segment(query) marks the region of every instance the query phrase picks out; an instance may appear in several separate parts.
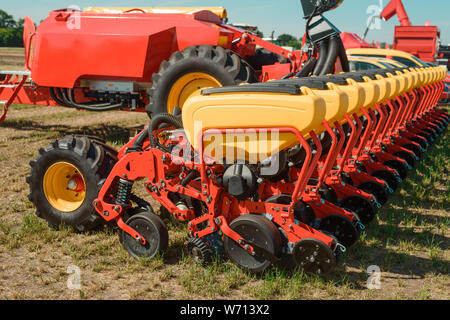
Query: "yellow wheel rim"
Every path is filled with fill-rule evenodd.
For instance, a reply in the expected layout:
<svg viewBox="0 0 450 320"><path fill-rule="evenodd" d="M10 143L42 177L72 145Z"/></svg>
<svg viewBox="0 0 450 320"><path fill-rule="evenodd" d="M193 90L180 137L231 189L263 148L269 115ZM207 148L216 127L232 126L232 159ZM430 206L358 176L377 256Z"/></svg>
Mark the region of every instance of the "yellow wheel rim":
<svg viewBox="0 0 450 320"><path fill-rule="evenodd" d="M77 168L72 164L65 162L57 162L48 168L44 176L43 183L44 194L51 205L59 211L67 213L77 210L82 204L85 198L86 190L86 186L84 178Z"/></svg>
<svg viewBox="0 0 450 320"><path fill-rule="evenodd" d="M221 83L212 76L205 73L196 72L187 74L178 79L174 84L171 89L168 98L167 107L168 113L172 114L175 108L178 107L181 109L184 104L189 97L200 95L202 90L207 88L211 88L222 87Z"/></svg>

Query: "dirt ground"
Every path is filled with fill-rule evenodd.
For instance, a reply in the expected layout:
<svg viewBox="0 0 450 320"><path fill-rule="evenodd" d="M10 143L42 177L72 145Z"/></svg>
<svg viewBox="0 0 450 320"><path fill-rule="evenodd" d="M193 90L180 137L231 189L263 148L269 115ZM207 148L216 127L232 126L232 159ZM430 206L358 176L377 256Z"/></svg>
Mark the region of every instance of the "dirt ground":
<svg viewBox="0 0 450 320"><path fill-rule="evenodd" d="M207 267L198 266L186 255L186 229L169 224L170 244L166 254L153 260L135 260L121 247L115 228L105 228L91 233L79 234L67 228L57 230L49 229L45 222L36 217L33 205L27 198L29 191L25 179L30 172L29 161L37 156L39 148L47 146L51 141L67 134L83 134L99 136L118 148L129 140L129 128L147 122L146 115L123 112L92 113L60 108L13 105L5 122L0 125L0 193L4 202L0 207L0 299L263 299L439 299L448 300L450 284L450 206L449 177L450 165L449 130L439 138L389 201L382 209L377 218L362 235L361 240L345 254L335 272L325 278L305 275L299 270L288 270L282 267L276 267L260 276L251 275L241 270L228 261L218 261ZM367 286L368 270L373 265L380 269L380 289L369 290ZM76 288L77 271L80 271L80 287ZM155 210L160 208L152 200Z"/></svg>

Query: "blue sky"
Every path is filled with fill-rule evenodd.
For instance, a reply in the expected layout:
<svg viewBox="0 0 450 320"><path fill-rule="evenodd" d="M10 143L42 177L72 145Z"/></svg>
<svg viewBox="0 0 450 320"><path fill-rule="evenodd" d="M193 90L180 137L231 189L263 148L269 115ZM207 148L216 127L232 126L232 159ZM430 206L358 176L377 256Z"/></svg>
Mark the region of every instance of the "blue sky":
<svg viewBox="0 0 450 320"><path fill-rule="evenodd" d="M270 36L272 30L277 35L284 33L289 33L299 37L303 34L305 25L299 0L193 0L173 0L165 1L143 0L30 0L22 0L10 1L2 0L1 9L8 12L17 18L29 15L37 22L45 18L50 10L65 7L72 5L77 5L82 8L89 6L128 6L132 7L143 6L222 6L228 9L230 21L234 23L245 23L259 26L266 36ZM433 25L437 25L441 31L441 39L444 44L450 44L450 0L403 0L406 9L414 25L422 25L429 19ZM390 0L344 0L343 4L335 10L327 13L326 16L342 31L354 32L363 35L369 14L366 13L368 7L372 5L379 6L381 1L385 7ZM397 17L388 22L381 22L381 30L370 30L366 40L385 41L392 42L394 26L398 24Z"/></svg>

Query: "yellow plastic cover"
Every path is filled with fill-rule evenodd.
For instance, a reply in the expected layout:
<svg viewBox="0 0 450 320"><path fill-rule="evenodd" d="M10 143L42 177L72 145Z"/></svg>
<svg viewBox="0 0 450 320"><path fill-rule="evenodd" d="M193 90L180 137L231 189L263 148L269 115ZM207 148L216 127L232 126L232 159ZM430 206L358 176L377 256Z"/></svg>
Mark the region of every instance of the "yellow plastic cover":
<svg viewBox="0 0 450 320"><path fill-rule="evenodd" d="M336 121L341 121L344 117L347 112L350 101L350 91L353 89L345 88L351 86L338 86L332 83L327 83L329 90L311 89L305 87L301 87L303 94L316 95L324 99L326 104L326 114L324 119L331 125ZM353 104L357 103L356 99L352 99Z"/></svg>
<svg viewBox="0 0 450 320"><path fill-rule="evenodd" d="M225 8L221 7L88 7L83 10L84 12L103 13L124 13L128 11L132 11L133 9L137 9L147 12L145 13L168 14L193 14L202 11L207 10L212 12L218 16L222 19L227 18L227 12Z"/></svg>
<svg viewBox="0 0 450 320"><path fill-rule="evenodd" d="M326 113L326 101L316 94L298 95L271 93L223 93L193 97L189 98L183 107L182 119L187 138L196 150L200 150L200 141L201 133L209 129L233 129L293 127L298 130L305 139L309 139L309 132L313 130L319 133L323 131L322 123ZM279 133L267 134L232 134L208 136L203 137L203 147L205 154L214 158L220 162L224 157L229 161L243 160L244 155L246 161L261 161L282 150L299 144L297 137L293 133Z"/></svg>

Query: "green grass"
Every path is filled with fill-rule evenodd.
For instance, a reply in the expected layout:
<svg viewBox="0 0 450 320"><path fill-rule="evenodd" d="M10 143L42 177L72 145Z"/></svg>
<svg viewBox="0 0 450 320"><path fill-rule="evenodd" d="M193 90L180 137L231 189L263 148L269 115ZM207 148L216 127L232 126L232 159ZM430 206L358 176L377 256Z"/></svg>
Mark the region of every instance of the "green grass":
<svg viewBox="0 0 450 320"><path fill-rule="evenodd" d="M76 233L69 228L52 229L34 214L34 206L27 200L28 188L24 181L29 172L28 161L36 157L38 148L46 146L51 140L67 134L84 134L98 136L119 147L129 140L129 131L123 127L139 124L138 118L126 113L106 113L101 115L94 125L85 125L86 113L64 109L54 118L49 114L38 117L26 115L38 107L19 106L12 107L11 118L0 126L6 133L0 140L0 160L3 170L0 192L7 200L0 210L0 258L5 266L10 256L12 267L0 268L0 287L10 287L9 293L0 293L3 298L84 299L109 298L144 299L293 299L449 299L448 288L450 284L449 251L450 196L449 187L450 153L448 141L449 131L442 135L426 153L424 157L380 212L376 219L362 235L360 241L347 251L335 272L324 278L307 275L299 269L292 270L277 265L261 275L254 275L240 269L229 260L218 260L207 266L197 265L186 253L186 228L169 223L170 245L166 253L154 259L133 259L119 243L116 228L105 227L98 231L82 234ZM82 291L70 292L64 287L67 279L66 269L68 264L75 264L81 268L85 276ZM366 287L366 268L371 265L381 266L383 290L368 291ZM26 290L16 284L24 277L30 284ZM139 195L146 195L141 185L135 189ZM30 268L23 272L20 265Z"/></svg>

